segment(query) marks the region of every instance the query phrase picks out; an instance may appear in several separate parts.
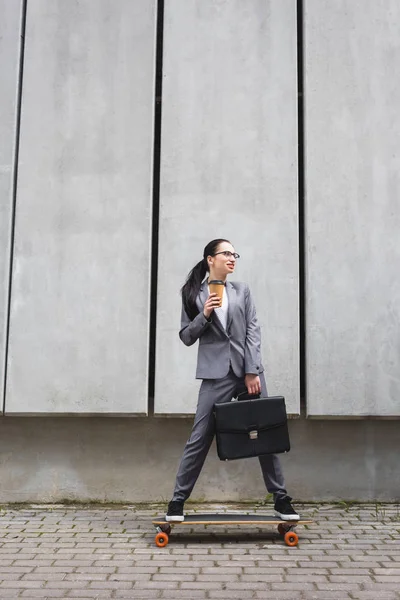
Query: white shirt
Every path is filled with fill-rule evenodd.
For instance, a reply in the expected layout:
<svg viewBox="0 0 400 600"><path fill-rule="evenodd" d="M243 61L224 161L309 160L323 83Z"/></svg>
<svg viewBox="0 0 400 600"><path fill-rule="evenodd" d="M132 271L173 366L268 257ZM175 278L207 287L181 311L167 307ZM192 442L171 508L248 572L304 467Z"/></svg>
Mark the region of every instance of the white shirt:
<svg viewBox="0 0 400 600"><path fill-rule="evenodd" d="M227 295L225 285L224 287L223 294L222 303L221 307L214 309L214 311L217 315L224 329L226 330L228 314L228 297ZM208 292L210 295L210 291L208 287Z"/></svg>

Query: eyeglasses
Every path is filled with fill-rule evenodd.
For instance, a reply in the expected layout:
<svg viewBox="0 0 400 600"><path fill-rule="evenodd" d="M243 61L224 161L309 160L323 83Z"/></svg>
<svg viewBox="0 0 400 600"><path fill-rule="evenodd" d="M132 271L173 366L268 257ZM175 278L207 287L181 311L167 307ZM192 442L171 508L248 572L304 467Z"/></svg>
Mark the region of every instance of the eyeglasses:
<svg viewBox="0 0 400 600"><path fill-rule="evenodd" d="M212 256L215 256L219 254L223 254L226 258L232 258L232 257L236 259L240 258L240 256L239 254L235 252L233 253L229 251L221 251L216 253Z"/></svg>

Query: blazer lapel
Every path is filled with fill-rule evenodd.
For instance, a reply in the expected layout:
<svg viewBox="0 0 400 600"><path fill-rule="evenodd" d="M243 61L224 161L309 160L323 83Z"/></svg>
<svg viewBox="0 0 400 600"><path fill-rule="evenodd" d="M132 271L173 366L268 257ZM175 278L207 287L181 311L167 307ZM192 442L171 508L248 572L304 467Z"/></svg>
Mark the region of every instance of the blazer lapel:
<svg viewBox="0 0 400 600"><path fill-rule="evenodd" d="M201 284L200 288L196 301L197 306L200 312L202 312L206 301L208 296L208 289L207 280L206 280Z"/></svg>
<svg viewBox="0 0 400 600"><path fill-rule="evenodd" d="M227 331L229 331L233 316L236 307L237 301L237 294L236 290L233 285L229 282L227 282L226 285L226 291L228 298L228 312L227 327Z"/></svg>

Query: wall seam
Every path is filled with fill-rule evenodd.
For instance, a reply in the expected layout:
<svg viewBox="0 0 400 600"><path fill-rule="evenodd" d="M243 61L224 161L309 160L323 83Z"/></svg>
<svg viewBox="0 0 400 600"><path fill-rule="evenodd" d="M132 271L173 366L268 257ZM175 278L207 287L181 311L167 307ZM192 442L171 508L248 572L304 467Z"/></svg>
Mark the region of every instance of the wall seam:
<svg viewBox="0 0 400 600"><path fill-rule="evenodd" d="M24 65L27 0L22 0L21 7L20 35L19 56L19 63L16 96L15 127L14 147L12 169L11 202L10 237L9 248L8 281L8 291L5 309L6 320L5 327L5 341L3 371L2 392L2 413L5 414L6 392L8 369L8 356L10 327L13 265L14 261L14 249L17 189L20 136L22 98L23 77Z"/></svg>
<svg viewBox="0 0 400 600"><path fill-rule="evenodd" d="M155 79L155 90L153 142L154 153L153 156L153 187L152 210L152 236L151 251L150 316L149 339L148 412L149 417L154 415L155 372L156 364L156 335L157 313L158 267L159 208L160 204L160 181L161 159L161 134L162 100L163 56L164 0L158 0L157 5L156 50Z"/></svg>
<svg viewBox="0 0 400 600"><path fill-rule="evenodd" d="M303 41L304 13L303 0L297 0L297 95L298 139L298 215L299 237L299 353L300 387L300 413L302 417L306 416L306 394L307 390L306 379L306 303L305 234L305 166L304 155L305 151L304 112L304 62Z"/></svg>

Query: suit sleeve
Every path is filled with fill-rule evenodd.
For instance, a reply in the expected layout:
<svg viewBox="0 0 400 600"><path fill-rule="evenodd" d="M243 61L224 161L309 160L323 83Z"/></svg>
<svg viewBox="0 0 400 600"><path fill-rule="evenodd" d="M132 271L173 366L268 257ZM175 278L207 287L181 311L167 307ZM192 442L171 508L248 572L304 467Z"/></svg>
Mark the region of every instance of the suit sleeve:
<svg viewBox="0 0 400 600"><path fill-rule="evenodd" d="M201 336L204 332L211 324L212 320L207 320L202 311L191 321L182 305L181 320L181 328L179 332L179 336L181 340L186 346L190 346L194 344Z"/></svg>
<svg viewBox="0 0 400 600"><path fill-rule="evenodd" d="M261 332L257 317L254 303L248 286L246 286L245 293L245 304L246 326L245 357L245 373L258 375L262 369L261 368Z"/></svg>

